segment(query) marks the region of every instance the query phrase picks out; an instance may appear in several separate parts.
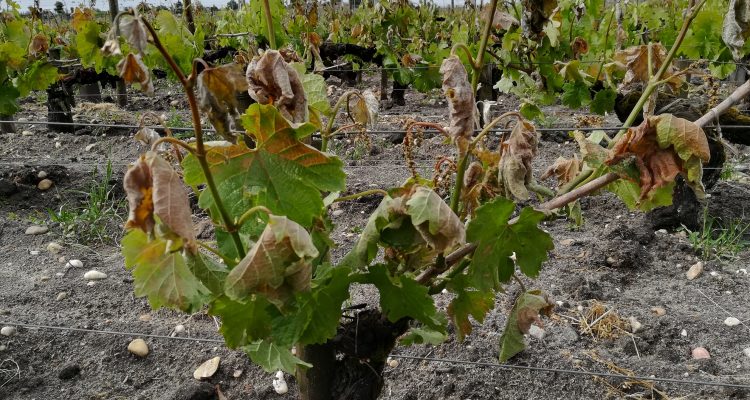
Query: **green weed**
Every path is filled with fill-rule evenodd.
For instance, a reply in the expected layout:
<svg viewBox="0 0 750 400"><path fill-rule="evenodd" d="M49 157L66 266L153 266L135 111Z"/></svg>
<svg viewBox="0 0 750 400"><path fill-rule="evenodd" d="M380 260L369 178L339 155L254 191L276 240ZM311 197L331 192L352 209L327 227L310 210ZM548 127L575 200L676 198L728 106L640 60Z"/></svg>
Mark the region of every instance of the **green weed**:
<svg viewBox="0 0 750 400"><path fill-rule="evenodd" d="M750 223L745 222L741 219L734 219L718 220L710 216L704 211L702 226L700 230L694 231L685 228L688 234L688 239L694 250L698 252L701 258L705 260L714 259L723 259L734 258L750 244L745 238L745 234L750 231Z"/></svg>
<svg viewBox="0 0 750 400"><path fill-rule="evenodd" d="M104 175L99 176L96 167L92 174L92 183L87 191L77 191L85 196L85 200L78 206L62 205L59 210L48 210L49 218L61 228L66 239L71 239L81 243L89 243L97 241L101 243L116 243L119 238L118 235L112 235L112 231L120 231L116 228L124 222L120 211L124 209L125 203L123 199L115 199L113 195L113 187L110 183L113 176L112 161L108 161Z"/></svg>

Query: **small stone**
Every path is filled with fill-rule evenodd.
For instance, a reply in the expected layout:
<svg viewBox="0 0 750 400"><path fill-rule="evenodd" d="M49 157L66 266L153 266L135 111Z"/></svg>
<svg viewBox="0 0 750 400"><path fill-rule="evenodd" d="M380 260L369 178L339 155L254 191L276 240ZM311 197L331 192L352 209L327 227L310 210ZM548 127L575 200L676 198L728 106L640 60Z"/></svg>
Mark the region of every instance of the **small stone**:
<svg viewBox="0 0 750 400"><path fill-rule="evenodd" d="M23 130L25 131L22 131L21 135L24 136L32 136L33 134L32 132L28 130Z"/></svg>
<svg viewBox="0 0 750 400"><path fill-rule="evenodd" d="M55 141L55 148L60 148L61 146L61 142L57 141L56 143Z"/></svg>
<svg viewBox="0 0 750 400"><path fill-rule="evenodd" d="M642 330L643 326L635 317L631 316L628 320L631 326L631 331L632 333L636 333Z"/></svg>
<svg viewBox="0 0 750 400"><path fill-rule="evenodd" d="M341 209L336 209L338 210L334 210L332 214L334 218L335 217L338 217L344 214L344 211Z"/></svg>
<svg viewBox="0 0 750 400"><path fill-rule="evenodd" d="M561 244L565 246L570 246L574 244L575 243L575 239L574 239L570 238L572 239L565 239L560 241Z"/></svg>
<svg viewBox="0 0 750 400"><path fill-rule="evenodd" d="M387 362L390 368L395 368L399 366L399 361L396 359L395 359L388 357Z"/></svg>
<svg viewBox="0 0 750 400"><path fill-rule="evenodd" d="M710 359L710 354L707 349L706 349L702 347L697 347L692 350L692 355L693 359Z"/></svg>
<svg viewBox="0 0 750 400"><path fill-rule="evenodd" d="M89 281L87 284L87 286L92 287L96 285L96 281Z"/></svg>
<svg viewBox="0 0 750 400"><path fill-rule="evenodd" d="M687 237L687 235L685 231L681 230L675 233L675 235L679 238L683 238L683 239Z"/></svg>
<svg viewBox="0 0 750 400"><path fill-rule="evenodd" d="M212 377L218 369L220 364L220 357L217 356L213 358L206 361L197 368L194 372L194 378L197 380L207 379Z"/></svg>
<svg viewBox="0 0 750 400"><path fill-rule="evenodd" d="M49 228L45 226L33 225L32 225L25 230L25 234L28 235L38 235L46 233L49 231Z"/></svg>
<svg viewBox="0 0 750 400"><path fill-rule="evenodd" d="M655 232L658 234L666 235L668 233L666 229L660 229Z"/></svg>
<svg viewBox="0 0 750 400"><path fill-rule="evenodd" d="M68 297L68 293L66 292L61 292L56 296L57 301L61 301L67 298Z"/></svg>
<svg viewBox="0 0 750 400"><path fill-rule="evenodd" d="M702 274L704 267L702 262L697 262L696 264L692 265L688 271L686 272L686 276L688 280L693 280Z"/></svg>
<svg viewBox="0 0 750 400"><path fill-rule="evenodd" d="M170 102L170 106L172 107L176 107L179 106L180 103L179 100L173 100Z"/></svg>
<svg viewBox="0 0 750 400"><path fill-rule="evenodd" d="M741 322L740 320L734 317L729 317L724 320L724 324L731 327L739 325Z"/></svg>
<svg viewBox="0 0 750 400"><path fill-rule="evenodd" d="M681 336L683 337L687 337L687 332L684 328L680 333Z"/></svg>
<svg viewBox="0 0 750 400"><path fill-rule="evenodd" d="M94 143L90 144L85 147L85 151L88 152L92 150L97 144L98 143Z"/></svg>
<svg viewBox="0 0 750 400"><path fill-rule="evenodd" d="M36 250L31 250L29 253L30 255L35 256L40 254L40 251Z"/></svg>
<svg viewBox="0 0 750 400"><path fill-rule="evenodd" d="M661 316L666 315L666 310L662 307L652 307L651 310L656 316Z"/></svg>
<svg viewBox="0 0 750 400"><path fill-rule="evenodd" d="M278 394L286 394L288 391L288 386L284 378L284 376L283 371L278 371L272 383L275 391Z"/></svg>
<svg viewBox="0 0 750 400"><path fill-rule="evenodd" d="M6 336L9 337L13 336L17 334L17 330L15 327L11 326L5 326L0 329L0 335Z"/></svg>
<svg viewBox="0 0 750 400"><path fill-rule="evenodd" d="M52 187L53 183L53 181L49 179L44 179L40 181L37 186L39 190L45 191Z"/></svg>
<svg viewBox="0 0 750 400"><path fill-rule="evenodd" d="M59 379L64 380L68 380L73 378L79 374L81 370L80 366L79 366L75 364L68 364L59 372L58 377Z"/></svg>
<svg viewBox="0 0 750 400"><path fill-rule="evenodd" d="M542 340L545 336L545 330L537 326L532 324L529 328L528 334L538 340Z"/></svg>
<svg viewBox="0 0 750 400"><path fill-rule="evenodd" d="M146 357L149 353L149 349L147 343L142 339L138 338L130 342L127 348L129 352L141 358Z"/></svg>
<svg viewBox="0 0 750 400"><path fill-rule="evenodd" d="M107 279L107 274L99 271L94 270L90 270L84 274L84 279L92 281Z"/></svg>
<svg viewBox="0 0 750 400"><path fill-rule="evenodd" d="M711 271L710 274L712 277L718 277L719 275L720 274L716 271Z"/></svg>
<svg viewBox="0 0 750 400"><path fill-rule="evenodd" d="M37 175L38 179L43 179L47 178L48 175L46 171L42 170L40 171L39 171Z"/></svg>
<svg viewBox="0 0 750 400"><path fill-rule="evenodd" d="M148 322L152 320L152 316L149 314L144 314L140 316L139 315L139 320L143 322Z"/></svg>
<svg viewBox="0 0 750 400"><path fill-rule="evenodd" d="M747 269L742 268L744 269L739 269L735 272L738 274L743 273L741 274L748 275L748 273Z"/></svg>
<svg viewBox="0 0 750 400"><path fill-rule="evenodd" d="M181 324L177 325L176 324L174 331L176 333L183 333L185 330L185 326Z"/></svg>
<svg viewBox="0 0 750 400"><path fill-rule="evenodd" d="M75 259L71 260L68 263L70 267L78 268L82 268L83 267L83 263L79 260Z"/></svg>
<svg viewBox="0 0 750 400"><path fill-rule="evenodd" d="M243 370L239 369L235 370L234 370L232 375L234 378L238 378L243 374Z"/></svg>
<svg viewBox="0 0 750 400"><path fill-rule="evenodd" d="M56 242L49 242L46 248L48 252L52 254L56 254L60 252L63 248L64 247L60 244Z"/></svg>
<svg viewBox="0 0 750 400"><path fill-rule="evenodd" d="M748 348L743 349L743 354L748 357L750 357L750 347Z"/></svg>
<svg viewBox="0 0 750 400"><path fill-rule="evenodd" d="M47 275L43 275L40 277L40 281L43 282L45 282L49 280L51 277Z"/></svg>
<svg viewBox="0 0 750 400"><path fill-rule="evenodd" d="M7 348L8 347L4 345L0 345L0 352L3 351L5 351Z"/></svg>

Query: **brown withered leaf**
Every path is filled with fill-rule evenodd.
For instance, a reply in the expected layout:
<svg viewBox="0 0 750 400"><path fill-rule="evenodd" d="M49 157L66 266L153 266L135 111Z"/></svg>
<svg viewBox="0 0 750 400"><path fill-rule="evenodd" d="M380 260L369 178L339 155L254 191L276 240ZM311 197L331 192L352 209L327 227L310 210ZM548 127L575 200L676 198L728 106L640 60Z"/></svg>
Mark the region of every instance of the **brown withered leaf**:
<svg viewBox="0 0 750 400"><path fill-rule="evenodd" d="M727 47L731 49L733 56L736 61L740 60L744 54L742 50L748 37L750 36L750 3L746 0L730 0L727 13L724 18L722 32L722 38Z"/></svg>
<svg viewBox="0 0 750 400"><path fill-rule="evenodd" d="M520 200L529 200L529 193L526 185L534 181L531 163L537 152L539 140L534 125L528 121L522 119L517 122L507 141L502 144L502 156L500 162L498 179L508 198L511 195Z"/></svg>
<svg viewBox="0 0 750 400"><path fill-rule="evenodd" d="M308 121L308 111L307 98L300 77L294 69L284 61L280 53L274 50L268 50L259 58L253 59L248 66L246 73L249 94L257 102L263 104L273 104L285 118L294 123L300 123Z"/></svg>
<svg viewBox="0 0 750 400"><path fill-rule="evenodd" d="M89 21L93 21L95 17L92 9L88 8L84 8L76 7L74 11L71 16L71 25L75 31L79 31L85 23Z"/></svg>
<svg viewBox="0 0 750 400"><path fill-rule="evenodd" d="M228 141L235 143L235 138L231 131L240 130L242 126L239 117L244 110L241 110L236 95L247 90L248 86L243 73L242 67L235 62L218 67L205 69L197 77L197 95L199 107L208 117L216 132Z"/></svg>
<svg viewBox="0 0 750 400"><path fill-rule="evenodd" d="M152 233L155 223L154 217L153 190L153 181L150 168L144 157L141 155L134 165L129 168L124 177L123 185L126 193L129 205L129 216L125 226L126 229L140 229L148 233Z"/></svg>
<svg viewBox="0 0 750 400"><path fill-rule="evenodd" d="M136 10L134 15L122 14L118 22L119 24L120 33L128 42L135 49L141 54L143 54L148 42L148 31Z"/></svg>
<svg viewBox="0 0 750 400"><path fill-rule="evenodd" d="M442 90L449 102L450 120L449 134L457 145L459 149L460 154L465 154L467 150L469 141L473 134L475 105L474 94L469 81L467 72L463 64L457 56L453 55L444 59L440 69L442 76Z"/></svg>
<svg viewBox="0 0 750 400"><path fill-rule="evenodd" d="M196 238L192 221L192 214L188 198L188 193L180 177L168 162L156 153L148 151L144 157L151 170L152 184L153 212L171 231L185 240L186 248L195 254L196 250Z"/></svg>
<svg viewBox="0 0 750 400"><path fill-rule="evenodd" d="M545 172L541 177L542 180L550 178L554 175L557 179L558 183L558 187L567 183L577 176L581 169L582 164L576 155L570 159L559 157Z"/></svg>
<svg viewBox="0 0 750 400"><path fill-rule="evenodd" d="M703 195L701 163L709 161L710 155L707 138L701 128L689 121L675 117L670 114L649 117L639 126L630 128L626 134L611 149L609 158L605 162L609 165L613 165L624 159L633 159L640 175L639 180L641 191L640 201L648 198L658 189L672 183L678 174L682 174L687 182L696 192L699 198Z"/></svg>
<svg viewBox="0 0 750 400"><path fill-rule="evenodd" d="M225 282L225 290L228 296L235 299L242 299L251 294L263 294L271 301L280 306L296 292L306 291L310 289L312 268L311 261L318 256L318 251L314 245L308 232L300 225L282 216L271 215L267 224L260 237L247 254L233 270L228 275Z"/></svg>
<svg viewBox="0 0 750 400"><path fill-rule="evenodd" d="M146 67L141 58L140 54L130 53L118 63L117 68L119 75L128 84L137 83L140 85L142 91L150 95L154 94L154 89L148 68Z"/></svg>
<svg viewBox="0 0 750 400"><path fill-rule="evenodd" d="M621 90L633 84L644 84L648 82L649 78L648 45L642 45L638 46L633 46L617 52L613 57L614 61L622 64L626 66L626 70L625 75L620 85ZM666 49L659 43L651 44L652 48L652 74L656 73L662 65L667 54ZM668 79L667 83L673 93L678 93L684 81L683 75L675 76L676 70L672 65L665 72L662 79Z"/></svg>
<svg viewBox="0 0 750 400"><path fill-rule="evenodd" d="M571 45L572 51L573 49L574 58L578 58L581 55L588 53L589 47L587 41L581 37L576 37Z"/></svg>
<svg viewBox="0 0 750 400"><path fill-rule="evenodd" d="M406 202L406 212L411 218L412 223L431 248L441 253L465 242L465 228L463 223L437 193L431 189L420 185Z"/></svg>
<svg viewBox="0 0 750 400"><path fill-rule="evenodd" d="M370 119L370 111L367 103L363 96L352 96L349 102L348 107L349 113L354 122L364 126L368 126Z"/></svg>
<svg viewBox="0 0 750 400"><path fill-rule="evenodd" d="M36 57L41 56L46 54L49 48L49 40L47 36L43 34L36 34L32 39L29 45L28 51L31 56Z"/></svg>

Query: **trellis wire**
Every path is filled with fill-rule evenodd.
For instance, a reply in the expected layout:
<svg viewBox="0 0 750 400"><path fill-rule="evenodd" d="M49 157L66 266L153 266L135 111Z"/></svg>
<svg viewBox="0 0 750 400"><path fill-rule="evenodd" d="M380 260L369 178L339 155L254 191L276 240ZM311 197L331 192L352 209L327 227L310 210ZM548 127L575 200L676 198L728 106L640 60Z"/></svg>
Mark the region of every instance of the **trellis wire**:
<svg viewBox="0 0 750 400"><path fill-rule="evenodd" d="M438 362L456 365L469 365L479 367L513 370L521 370L537 372L557 373L584 376L593 376L605 378L647 381L702 386L725 387L729 388L750 389L750 385L721 382L701 381L633 375L618 374L602 372L586 371L557 368L542 367L474 361L429 357L412 356L401 354L390 354L392 358L408 359L417 361ZM173 336L142 333L78 328L37 324L17 323L6 321L0 321L0 325L15 326L30 329L41 329L98 334L114 336L144 337L158 339L216 343L224 344L224 340L218 339Z"/></svg>

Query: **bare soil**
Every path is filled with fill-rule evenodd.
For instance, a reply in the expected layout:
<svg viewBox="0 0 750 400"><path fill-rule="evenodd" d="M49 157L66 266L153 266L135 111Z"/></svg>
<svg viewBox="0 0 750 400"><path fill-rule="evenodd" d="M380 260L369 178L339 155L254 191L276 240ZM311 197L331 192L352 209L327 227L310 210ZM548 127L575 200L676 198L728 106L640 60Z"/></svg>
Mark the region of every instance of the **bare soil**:
<svg viewBox="0 0 750 400"><path fill-rule="evenodd" d="M189 316L169 310L152 311L144 299L134 298L131 274L124 269L117 242L122 233L118 228L98 242L83 244L62 236L58 227L51 225L46 211L81 204L95 168L101 173L107 161L114 163L117 188L128 165L141 150L132 138L133 131L89 127L74 134L55 133L41 125L18 127L32 135L3 136L0 145L0 326L18 323L133 333L121 335L19 327L17 335L0 339L0 399L214 399L216 386L229 399L295 398L296 386L289 376L290 394L277 396L271 385L272 375L251 364L245 354L206 340L180 340L144 337L152 352L141 359L127 352L128 342L142 334L169 336L179 323L187 329L177 337L221 340L215 320L201 312ZM511 360L511 365L629 374L666 378L750 385L750 358L741 351L750 347L750 276L738 270L750 267L748 250L731 259L705 261L705 273L689 282L684 273L700 259L682 232L655 232L645 214L629 212L617 198L606 193L582 200L584 223L578 230L563 218L544 223L556 244L538 280L524 280L527 287L542 289L558 302L552 317L546 319L544 339L528 338L529 348ZM557 373L399 359L397 367L386 367L383 399L536 399L635 398L736 399L750 397L749 390L678 383L655 383ZM402 146L392 144L382 136L372 135L372 147L350 139L337 140L331 148L345 160L350 192L397 186L411 175L405 166ZM396 347L394 354L497 363L499 338L518 286L510 285L482 324L474 323L474 332L461 344L453 338L439 346ZM439 94L407 93L407 106L381 111L379 129L399 129L407 118L447 122L447 110ZM335 259L342 256L354 243L378 199L366 198L341 205L334 218ZM708 198L709 214L717 218L744 218L750 186L746 181L720 181ZM147 109L188 117L183 105L169 106L174 97L135 101L127 110L99 112L79 118L107 123L137 123L137 114ZM612 326L634 316L644 327L632 335L613 327L608 337L598 337L579 322L595 306L610 310ZM563 133L543 135L535 166L538 175L560 155L570 156L578 151ZM434 160L452 152L438 137L427 137L415 153L419 173L431 178ZM217 355L223 359L217 375L201 384L191 376L198 365ZM351 304L365 303L377 307L377 295L369 286L353 288ZM42 120L47 113L42 103L28 101L19 117ZM570 111L555 107L544 110L558 124L572 124ZM109 276L90 287L82 275L93 268ZM24 235L27 226L41 223L51 226L47 235ZM40 191L36 187L42 169L55 184L49 191ZM711 359L694 360L690 351L699 345L710 351ZM61 254L50 254L45 248L52 241L64 244ZM514 109L517 101L504 98L497 112ZM446 295L437 295L437 306L444 310L451 299ZM85 267L66 269L67 260L80 259ZM723 322L730 315L744 322L731 328ZM662 307L666 313L658 317L652 309ZM205 217L196 216L196 225L205 225ZM604 122L610 126L619 123L610 117ZM60 292L68 293L66 299L56 300ZM112 195L121 199L124 194L118 189Z"/></svg>

